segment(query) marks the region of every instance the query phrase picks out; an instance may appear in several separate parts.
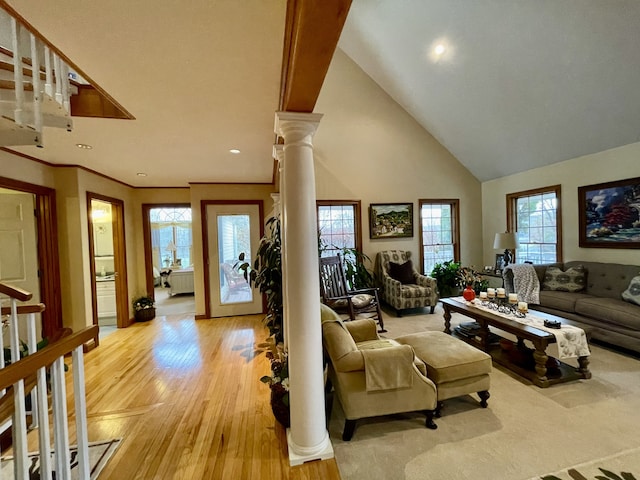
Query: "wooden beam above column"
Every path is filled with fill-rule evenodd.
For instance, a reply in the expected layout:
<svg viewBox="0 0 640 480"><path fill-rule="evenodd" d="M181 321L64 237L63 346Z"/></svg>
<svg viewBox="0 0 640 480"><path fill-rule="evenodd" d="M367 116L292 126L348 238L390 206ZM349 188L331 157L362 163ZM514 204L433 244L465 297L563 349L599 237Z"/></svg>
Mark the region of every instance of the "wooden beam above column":
<svg viewBox="0 0 640 480"><path fill-rule="evenodd" d="M281 81L280 111L312 113L314 108L351 5L352 0L288 0L285 32Z"/></svg>

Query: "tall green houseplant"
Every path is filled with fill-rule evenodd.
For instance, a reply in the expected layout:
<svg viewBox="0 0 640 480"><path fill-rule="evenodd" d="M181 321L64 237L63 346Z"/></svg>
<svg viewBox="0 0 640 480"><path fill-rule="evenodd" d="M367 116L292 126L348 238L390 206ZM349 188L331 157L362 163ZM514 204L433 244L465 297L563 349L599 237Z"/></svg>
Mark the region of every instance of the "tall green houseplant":
<svg viewBox="0 0 640 480"><path fill-rule="evenodd" d="M374 280L372 275L366 267L364 262L371 262L370 258L365 254L355 248L345 247L341 249L345 274L350 290L355 290L359 289L370 288L374 286Z"/></svg>
<svg viewBox="0 0 640 480"><path fill-rule="evenodd" d="M271 216L266 223L266 231L260 242L253 265L249 263L251 259L245 259L244 252L239 256L238 269L243 272L244 278L252 285L258 288L261 293L265 295L266 300L267 312L264 322L269 330L269 334L274 338L276 344L283 342L283 301L282 278L281 233L281 224L279 218Z"/></svg>

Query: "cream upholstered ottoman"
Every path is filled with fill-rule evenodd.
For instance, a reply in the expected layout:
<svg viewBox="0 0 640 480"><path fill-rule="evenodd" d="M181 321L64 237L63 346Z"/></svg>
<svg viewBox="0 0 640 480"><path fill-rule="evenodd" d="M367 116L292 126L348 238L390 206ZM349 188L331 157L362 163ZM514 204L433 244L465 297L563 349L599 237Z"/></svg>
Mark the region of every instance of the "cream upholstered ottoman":
<svg viewBox="0 0 640 480"><path fill-rule="evenodd" d="M430 331L402 336L395 339L398 343L411 345L417 357L424 361L427 367L427 377L436 384L438 405L435 415L439 416L443 401L447 399L477 392L480 399L480 405L486 409L489 396L490 378L492 363L491 356L477 349L461 340L442 332Z"/></svg>

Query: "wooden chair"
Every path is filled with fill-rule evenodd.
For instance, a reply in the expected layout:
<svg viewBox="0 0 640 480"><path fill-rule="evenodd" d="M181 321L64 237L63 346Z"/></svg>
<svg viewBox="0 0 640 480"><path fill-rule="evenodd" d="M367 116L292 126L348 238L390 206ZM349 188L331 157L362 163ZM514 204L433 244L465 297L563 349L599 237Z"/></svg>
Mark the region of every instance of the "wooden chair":
<svg viewBox="0 0 640 480"><path fill-rule="evenodd" d="M370 317L376 320L380 327L379 333L385 332L383 319L379 301L377 288L369 288L354 290L349 290L344 268L340 254L329 257L322 257L319 259L320 273L320 283L322 303L323 303L339 313L348 313L350 320L355 320L357 314L368 313L374 313L375 315Z"/></svg>

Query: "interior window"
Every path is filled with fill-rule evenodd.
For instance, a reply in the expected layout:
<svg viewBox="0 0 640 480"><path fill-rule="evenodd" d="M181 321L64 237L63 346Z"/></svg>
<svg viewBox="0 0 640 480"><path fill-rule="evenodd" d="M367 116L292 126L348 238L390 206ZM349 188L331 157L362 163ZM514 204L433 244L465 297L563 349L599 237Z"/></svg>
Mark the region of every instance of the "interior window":
<svg viewBox="0 0 640 480"><path fill-rule="evenodd" d="M431 273L435 264L447 261L459 261L459 203L459 199L438 200L420 199L419 204L420 208L421 256L422 273L427 275Z"/></svg>
<svg viewBox="0 0 640 480"><path fill-rule="evenodd" d="M318 228L318 239L320 256L333 256L340 252L343 248L362 250L360 231L360 201L318 201L317 206Z"/></svg>
<svg viewBox="0 0 640 480"><path fill-rule="evenodd" d="M150 219L153 265L159 269L173 267L189 267L192 263L192 227L191 208L184 208L165 207L161 208L151 208L150 213Z"/></svg>
<svg viewBox="0 0 640 480"><path fill-rule="evenodd" d="M561 243L561 212L560 203L561 185L507 194L507 219L509 231L516 231L519 246L516 250L516 261L520 263L527 261L536 264L558 262L562 261Z"/></svg>

